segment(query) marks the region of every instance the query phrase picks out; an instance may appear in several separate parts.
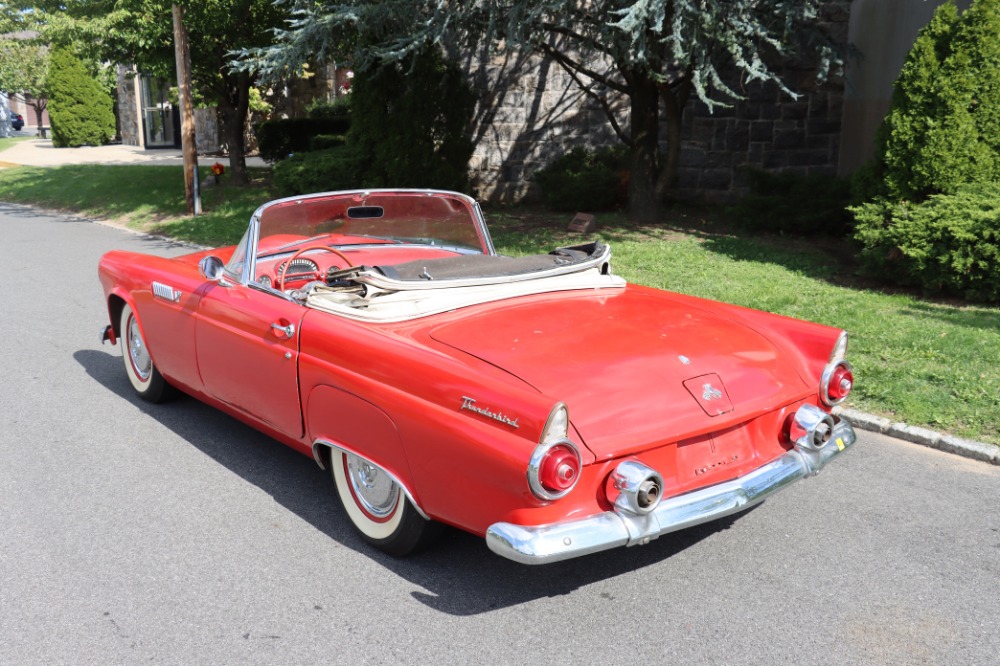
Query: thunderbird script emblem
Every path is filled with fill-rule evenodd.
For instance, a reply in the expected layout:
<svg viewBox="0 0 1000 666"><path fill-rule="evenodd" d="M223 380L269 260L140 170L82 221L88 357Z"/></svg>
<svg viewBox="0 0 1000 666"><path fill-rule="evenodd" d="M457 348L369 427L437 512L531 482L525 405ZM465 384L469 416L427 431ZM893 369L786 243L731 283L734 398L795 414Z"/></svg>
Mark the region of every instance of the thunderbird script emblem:
<svg viewBox="0 0 1000 666"><path fill-rule="evenodd" d="M460 409L474 412L482 415L515 428L519 428L518 418L511 418L502 412L498 412L486 407L477 406L477 400L467 396L463 396Z"/></svg>

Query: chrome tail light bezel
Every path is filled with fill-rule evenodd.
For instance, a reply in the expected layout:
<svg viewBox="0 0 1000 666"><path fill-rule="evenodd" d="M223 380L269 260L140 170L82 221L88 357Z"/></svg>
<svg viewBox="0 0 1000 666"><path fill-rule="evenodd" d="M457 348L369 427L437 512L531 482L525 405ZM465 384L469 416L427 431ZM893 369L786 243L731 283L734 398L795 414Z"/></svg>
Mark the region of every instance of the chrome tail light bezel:
<svg viewBox="0 0 1000 666"><path fill-rule="evenodd" d="M535 448L529 461L527 472L527 480L532 493L538 498L547 501L558 500L570 493L578 484L582 471L582 458L576 445L568 439L562 438L548 442L543 442ZM546 459L554 448L563 447L572 452L576 460L576 474L571 485L564 490L554 491L545 487L541 480L541 470Z"/></svg>
<svg viewBox="0 0 1000 666"><path fill-rule="evenodd" d="M823 404L832 407L842 403L849 395L853 386L853 368L851 364L845 360L841 359L827 365L821 377L819 396ZM844 368L851 376L851 385L847 388L842 396L838 398L831 397L830 392L830 385L839 368Z"/></svg>

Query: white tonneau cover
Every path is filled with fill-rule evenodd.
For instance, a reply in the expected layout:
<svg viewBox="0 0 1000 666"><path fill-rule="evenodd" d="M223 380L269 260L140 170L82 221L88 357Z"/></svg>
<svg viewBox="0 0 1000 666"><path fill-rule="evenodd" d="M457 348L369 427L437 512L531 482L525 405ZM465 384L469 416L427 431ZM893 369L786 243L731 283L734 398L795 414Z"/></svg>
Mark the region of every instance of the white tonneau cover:
<svg viewBox="0 0 1000 666"><path fill-rule="evenodd" d="M565 291L625 287L625 280L609 273L610 247L595 243L587 248L565 248L546 255L510 259L480 255L478 259L456 258L425 262L418 266L376 267L360 267L340 272L350 283L364 288L315 287L306 299L306 306L358 320L374 322L399 322L484 303L523 296Z"/></svg>

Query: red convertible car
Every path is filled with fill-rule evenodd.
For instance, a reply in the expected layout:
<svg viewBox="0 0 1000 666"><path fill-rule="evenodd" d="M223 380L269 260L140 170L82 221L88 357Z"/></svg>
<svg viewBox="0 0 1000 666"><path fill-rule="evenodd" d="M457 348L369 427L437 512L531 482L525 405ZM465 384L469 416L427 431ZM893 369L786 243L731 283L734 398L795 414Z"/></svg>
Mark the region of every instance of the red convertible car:
<svg viewBox="0 0 1000 666"><path fill-rule="evenodd" d="M620 546L644 544L659 536L741 511L817 471L856 442L851 425L830 413L851 391L853 379L843 330L626 283L612 272L610 247L598 241L520 258L496 255L478 203L462 194L422 190L371 190L314 194L273 201L256 210L239 245L170 259L118 251L104 255L99 268L111 323L101 329L101 340L122 343L125 372L140 397L157 403L179 390L209 403L305 454L330 472L346 515L364 540L393 555L404 555L425 544L443 523L484 536L490 550L527 564L554 562Z"/></svg>

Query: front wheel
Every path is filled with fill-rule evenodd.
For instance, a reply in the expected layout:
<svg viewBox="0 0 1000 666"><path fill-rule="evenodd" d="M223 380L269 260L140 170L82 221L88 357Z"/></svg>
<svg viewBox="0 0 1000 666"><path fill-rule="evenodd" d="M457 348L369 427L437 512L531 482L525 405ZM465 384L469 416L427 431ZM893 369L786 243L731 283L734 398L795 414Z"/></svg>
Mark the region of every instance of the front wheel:
<svg viewBox="0 0 1000 666"><path fill-rule="evenodd" d="M439 533L442 525L421 517L400 487L385 470L353 454L333 449L330 456L330 466L339 498L352 524L366 542L395 557L402 557L418 550L431 542Z"/></svg>
<svg viewBox="0 0 1000 666"><path fill-rule="evenodd" d="M153 403L162 402L176 396L176 390L168 383L155 366L140 329L138 320L129 305L125 305L122 310L120 321L120 337L125 370L130 382L140 398Z"/></svg>

